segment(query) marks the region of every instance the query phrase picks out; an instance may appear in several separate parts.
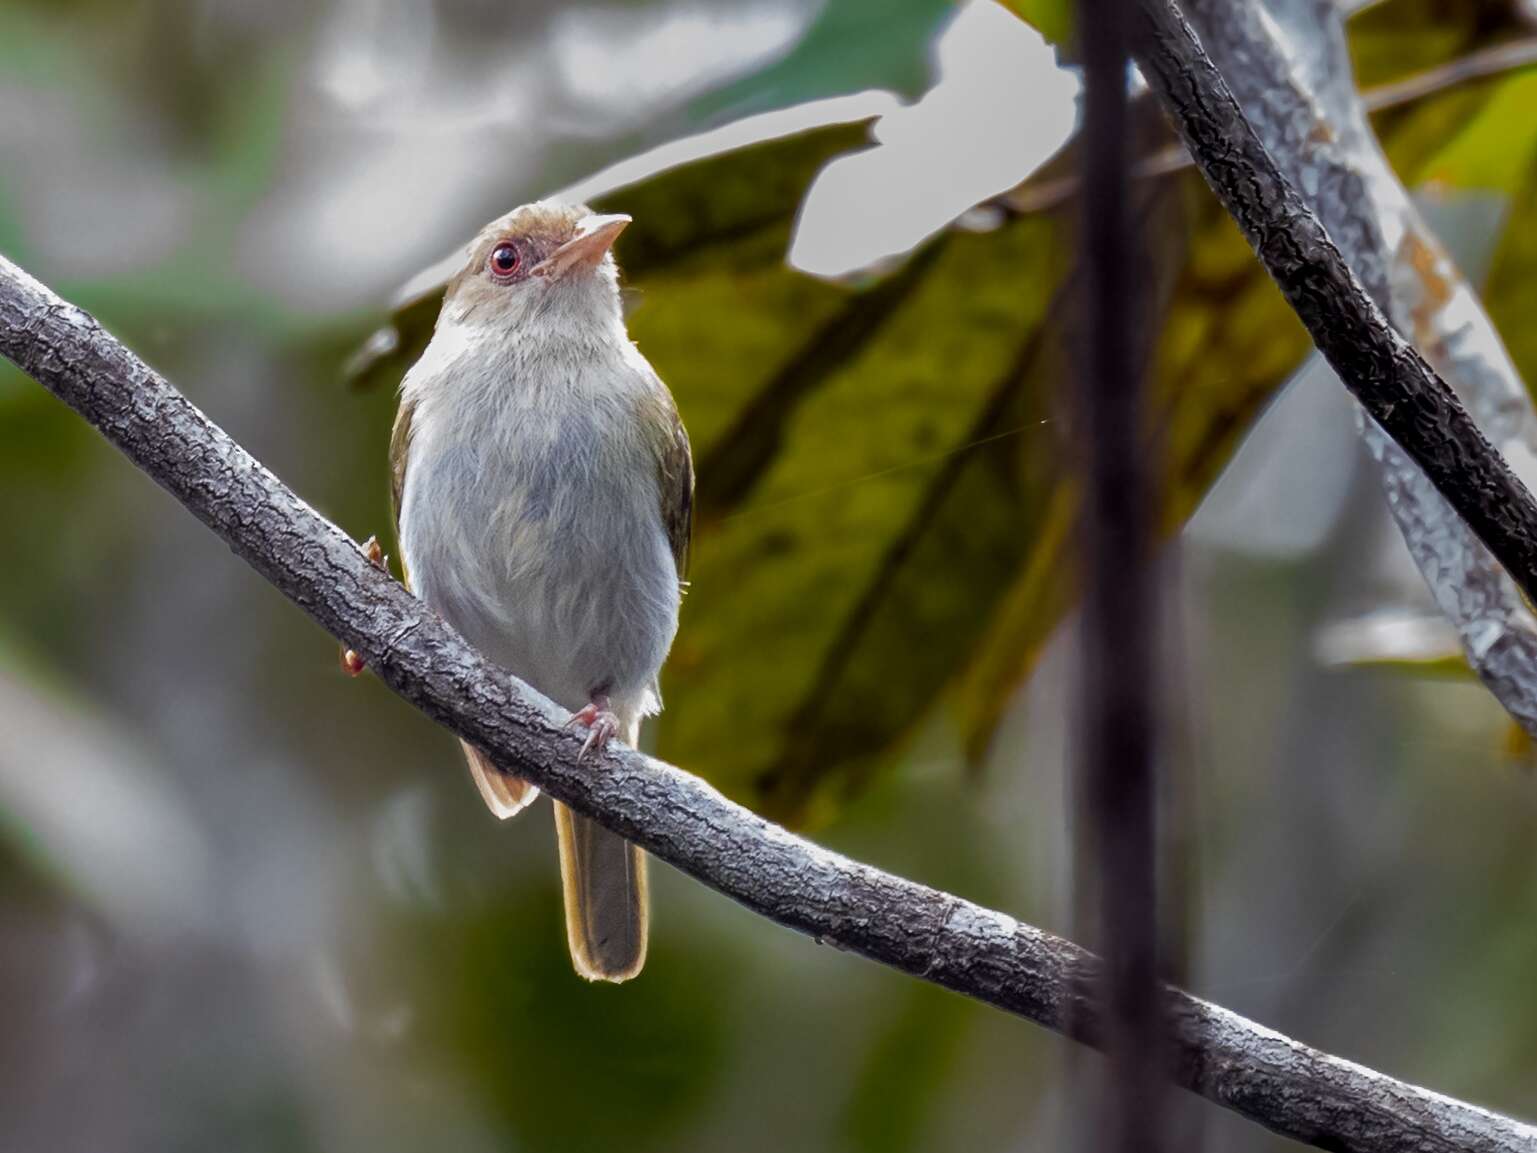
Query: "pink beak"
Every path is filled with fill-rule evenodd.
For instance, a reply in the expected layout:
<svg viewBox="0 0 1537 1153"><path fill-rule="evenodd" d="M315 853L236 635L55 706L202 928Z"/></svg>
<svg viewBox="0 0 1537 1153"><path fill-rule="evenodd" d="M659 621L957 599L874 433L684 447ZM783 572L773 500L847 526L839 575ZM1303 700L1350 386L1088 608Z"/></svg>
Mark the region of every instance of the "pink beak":
<svg viewBox="0 0 1537 1153"><path fill-rule="evenodd" d="M562 278L579 269L594 270L632 218L624 214L589 215L580 222L575 235L532 269L532 275L548 278Z"/></svg>

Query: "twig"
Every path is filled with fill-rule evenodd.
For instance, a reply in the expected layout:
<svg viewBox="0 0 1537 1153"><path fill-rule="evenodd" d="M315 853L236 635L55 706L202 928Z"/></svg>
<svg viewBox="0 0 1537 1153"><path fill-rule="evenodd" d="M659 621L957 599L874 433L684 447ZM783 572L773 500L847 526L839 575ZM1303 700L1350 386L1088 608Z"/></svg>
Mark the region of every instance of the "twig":
<svg viewBox="0 0 1537 1153"><path fill-rule="evenodd" d="M1080 823L1090 850L1078 856L1097 896L1110 1094L1101 1148L1124 1153L1156 1153L1164 1147L1161 1101L1164 1043L1159 1015L1154 831L1156 712L1155 634L1159 613L1154 552L1157 470L1152 467L1140 352L1143 316L1137 289L1142 270L1129 212L1128 43L1130 0L1079 0L1078 20L1085 75L1083 193L1080 229L1084 268L1078 393L1085 480L1081 711Z"/></svg>
<svg viewBox="0 0 1537 1153"><path fill-rule="evenodd" d="M1373 113L1400 107L1475 80L1484 79L1537 65L1537 39L1523 39L1484 49L1393 83L1383 85L1362 94L1362 101L1367 111Z"/></svg>
<svg viewBox="0 0 1537 1153"><path fill-rule="evenodd" d="M436 721L491 753L495 761L711 887L776 923L1093 1044L1099 1035L1093 1007L1078 991L1094 980L1097 961L1075 944L970 902L843 858L763 820L684 771L618 747L596 763L578 764L581 737L562 728L554 705L492 664L368 559L357 544L313 510L168 384L85 314L0 257L0 353L65 401L335 638L358 652L390 688ZM1412 1086L1303 1045L1189 994L1167 989L1165 1011L1177 1057L1176 1082L1279 1133L1335 1151L1537 1151L1537 1129L1469 1104Z"/></svg>

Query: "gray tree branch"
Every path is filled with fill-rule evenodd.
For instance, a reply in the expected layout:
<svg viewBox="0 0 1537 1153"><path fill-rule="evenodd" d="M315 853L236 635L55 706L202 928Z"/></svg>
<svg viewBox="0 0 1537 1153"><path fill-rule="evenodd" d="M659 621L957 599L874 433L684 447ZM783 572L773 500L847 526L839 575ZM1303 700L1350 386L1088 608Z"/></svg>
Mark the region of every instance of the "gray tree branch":
<svg viewBox="0 0 1537 1153"><path fill-rule="evenodd" d="M490 753L502 765L711 887L776 923L1095 1045L1101 1033L1095 1007L1083 991L1095 983L1097 960L1074 944L957 897L843 858L765 821L678 768L617 747L594 763L577 763L581 737L560 727L564 717L550 702L491 663L363 555L355 541L319 515L91 318L0 257L0 353L65 401L327 631L362 655L384 683L427 715ZM1165 1011L1177 1057L1176 1080L1186 1088L1284 1135L1336 1151L1537 1151L1537 1129L1317 1051L1182 991L1167 990Z"/></svg>
<svg viewBox="0 0 1537 1153"><path fill-rule="evenodd" d="M1376 142L1354 85L1340 10L1326 0L1263 0L1187 0L1187 9L1206 46L1267 148L1322 222L1368 293L1402 332L1411 333L1427 358L1463 399L1480 426L1512 461L1537 458L1537 413L1488 316L1411 201ZM1496 698L1531 733L1537 734L1537 628L1516 587L1407 454L1373 421L1361 420L1362 436L1380 471L1391 512L1438 605L1456 629L1469 663Z"/></svg>
<svg viewBox="0 0 1537 1153"><path fill-rule="evenodd" d="M1139 0L1141 19L1136 53L1151 87L1157 92L1192 156L1308 330L1316 346L1369 415L1399 445L1529 597L1537 599L1537 508L1525 486L1486 439L1457 397L1419 352L1390 325L1304 198L1279 167L1179 8L1170 0ZM1344 242L1370 252L1370 242L1351 237ZM1247 67L1253 56L1235 55L1235 69ZM1232 5L1239 15L1251 14L1252 5ZM1284 120L1294 114L1290 105L1278 112Z"/></svg>

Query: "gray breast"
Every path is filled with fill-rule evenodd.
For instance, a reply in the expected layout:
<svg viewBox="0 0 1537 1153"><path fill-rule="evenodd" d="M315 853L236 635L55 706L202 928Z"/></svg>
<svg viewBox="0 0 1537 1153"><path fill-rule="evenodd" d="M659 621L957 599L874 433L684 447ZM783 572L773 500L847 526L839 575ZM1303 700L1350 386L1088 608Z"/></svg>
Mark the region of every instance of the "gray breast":
<svg viewBox="0 0 1537 1153"><path fill-rule="evenodd" d="M677 629L678 578L660 515L654 465L621 409L612 404L559 404L564 411L537 410L514 394L471 435L471 422L440 410L417 414L402 503L402 549L418 593L487 654L570 710L583 706L594 692L607 692L623 709L655 710L654 681Z"/></svg>

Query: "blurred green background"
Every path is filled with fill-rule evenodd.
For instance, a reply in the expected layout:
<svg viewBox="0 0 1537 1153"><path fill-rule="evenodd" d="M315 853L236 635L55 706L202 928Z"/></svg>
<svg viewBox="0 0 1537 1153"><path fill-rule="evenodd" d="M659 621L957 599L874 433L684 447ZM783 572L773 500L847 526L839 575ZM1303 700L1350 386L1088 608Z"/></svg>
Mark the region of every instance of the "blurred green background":
<svg viewBox="0 0 1537 1153"><path fill-rule="evenodd" d="M683 624L648 743L743 800L859 858L1077 936L1071 893L1073 490L1062 452L1073 200L1035 195L1068 170L1075 84L1030 29L991 3L768 0L490 3L485 0L0 0L0 251L95 313L306 498L359 538L389 531L385 458L395 382L433 318L430 274L400 303L395 290L513 203L570 188L637 217L620 244L632 333L677 393L699 464L699 533ZM498 825L468 786L452 740L370 680L342 676L333 644L42 389L5 366L0 384L0 1149L1037 1150L1071 1140L1079 1056L1050 1034L777 930L664 867L657 868L653 950L643 978L622 988L585 987L568 968L548 812ZM1160 333L1149 354L1168 455L1171 828L1171 932L1193 990L1306 1041L1405 1078L1527 1116L1537 1115L1536 785L1498 709L1474 683L1324 667L1317 649L1337 621L1428 602L1386 515L1341 389L1306 359L1302 333L1198 180L1186 173L1137 185ZM1537 379L1530 285L1537 283L1537 73L1516 71L1439 90L1378 115L1384 146L1472 274L1528 382ZM1518 6L1387 0L1353 19L1352 45L1364 89L1533 34ZM1279 1148L1283 1141L1189 1101L1179 1119L1218 1148Z"/></svg>

